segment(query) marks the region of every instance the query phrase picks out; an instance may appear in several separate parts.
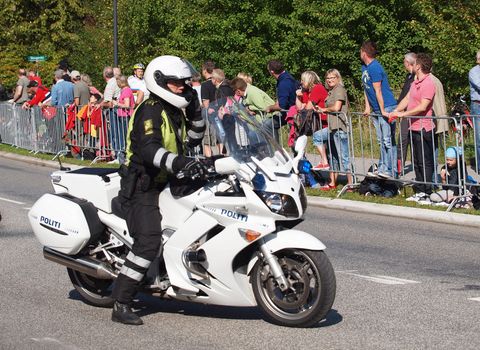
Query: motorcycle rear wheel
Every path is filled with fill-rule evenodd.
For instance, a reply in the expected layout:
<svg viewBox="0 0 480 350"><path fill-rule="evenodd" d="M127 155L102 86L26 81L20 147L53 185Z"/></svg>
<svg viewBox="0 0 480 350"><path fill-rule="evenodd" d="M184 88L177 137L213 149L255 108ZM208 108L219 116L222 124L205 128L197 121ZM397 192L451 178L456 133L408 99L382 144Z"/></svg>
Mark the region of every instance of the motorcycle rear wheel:
<svg viewBox="0 0 480 350"><path fill-rule="evenodd" d="M335 298L336 288L336 282L333 268L324 251L314 251L294 249L286 249L275 253L286 277L290 283L290 288L284 292L280 289L267 264L260 260L254 266L251 278L253 291L258 305L264 315L266 320L275 324L292 327L310 327L316 324L324 318L332 307Z"/></svg>
<svg viewBox="0 0 480 350"><path fill-rule="evenodd" d="M114 301L111 297L111 292L114 281L110 280L99 279L69 268L67 268L69 277L75 289L89 305L108 308L113 307Z"/></svg>

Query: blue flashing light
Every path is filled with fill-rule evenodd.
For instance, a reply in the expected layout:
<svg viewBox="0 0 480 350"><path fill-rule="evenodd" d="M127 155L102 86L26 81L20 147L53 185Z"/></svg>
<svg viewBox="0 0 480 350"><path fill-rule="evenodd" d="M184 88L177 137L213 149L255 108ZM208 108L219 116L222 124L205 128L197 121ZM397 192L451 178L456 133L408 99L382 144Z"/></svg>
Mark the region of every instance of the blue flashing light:
<svg viewBox="0 0 480 350"><path fill-rule="evenodd" d="M252 182L253 185L255 190L264 190L266 185L266 181L264 176L262 174L258 173L253 177Z"/></svg>
<svg viewBox="0 0 480 350"><path fill-rule="evenodd" d="M307 174L311 172L312 166L312 164L307 160L300 160L298 164L298 171L303 174Z"/></svg>

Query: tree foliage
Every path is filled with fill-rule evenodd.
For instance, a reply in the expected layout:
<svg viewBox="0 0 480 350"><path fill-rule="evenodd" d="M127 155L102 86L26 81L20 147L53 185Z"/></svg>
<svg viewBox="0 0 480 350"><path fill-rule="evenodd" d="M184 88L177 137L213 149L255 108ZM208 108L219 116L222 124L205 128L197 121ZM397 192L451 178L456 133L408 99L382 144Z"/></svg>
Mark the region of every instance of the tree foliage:
<svg viewBox="0 0 480 350"><path fill-rule="evenodd" d="M480 16L478 4L470 0L439 1L417 0L410 1L398 0L194 0L150 0L136 1L118 0L119 47L120 65L128 75L134 62L146 63L154 57L164 54L178 55L188 59L198 67L207 59L213 59L231 78L241 70L252 74L256 85L273 93L275 81L266 72L266 62L274 57L282 60L289 71L297 77L306 69L314 70L322 77L328 68L337 68L342 74L353 99L361 99L359 47L365 39L377 41L380 51L379 60L384 66L395 89L399 89L404 77L403 56L407 51L428 52L433 56L435 73L443 82L449 95L468 92L468 71L475 63L475 52L480 49L479 20ZM25 64L25 55L39 53L48 55L51 59L40 67L42 74L47 77L61 58L67 57L74 68L91 75L98 86L102 87L101 73L104 66L113 63L112 0L67 0L63 1L43 0L0 0L0 44L0 77L6 85L14 85L16 68Z"/></svg>

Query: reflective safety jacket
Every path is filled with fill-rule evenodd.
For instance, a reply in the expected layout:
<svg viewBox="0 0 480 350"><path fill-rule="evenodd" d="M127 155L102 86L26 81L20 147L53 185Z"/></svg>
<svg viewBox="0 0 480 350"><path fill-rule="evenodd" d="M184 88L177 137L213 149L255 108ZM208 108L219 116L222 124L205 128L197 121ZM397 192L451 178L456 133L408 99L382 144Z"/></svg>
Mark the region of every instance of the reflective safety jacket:
<svg viewBox="0 0 480 350"><path fill-rule="evenodd" d="M188 120L190 128L188 136L194 135L201 138L205 127L200 111L199 106L186 107L187 119L182 110L155 96L151 97L139 105L130 119L127 136L127 150L126 164L129 168L133 168L143 174L147 174L151 179L160 184L166 182L168 173L175 173L184 167L187 162L187 158L183 156L184 150L183 144L187 136L186 121Z"/></svg>

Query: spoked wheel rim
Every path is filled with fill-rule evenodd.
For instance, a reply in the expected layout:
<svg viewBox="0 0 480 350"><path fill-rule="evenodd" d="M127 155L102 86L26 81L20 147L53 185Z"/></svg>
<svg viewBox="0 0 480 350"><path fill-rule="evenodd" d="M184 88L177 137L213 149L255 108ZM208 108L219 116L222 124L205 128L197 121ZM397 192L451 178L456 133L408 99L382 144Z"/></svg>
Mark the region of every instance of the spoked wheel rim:
<svg viewBox="0 0 480 350"><path fill-rule="evenodd" d="M268 265L263 266L261 272L257 276L257 282L259 285L259 293L266 306L276 315L289 320L295 320L304 318L314 310L321 301L321 286L320 273L314 261L308 255L301 251L293 250L280 252L277 256L285 276L289 282L290 286L286 291L281 291L276 281L269 270Z"/></svg>

